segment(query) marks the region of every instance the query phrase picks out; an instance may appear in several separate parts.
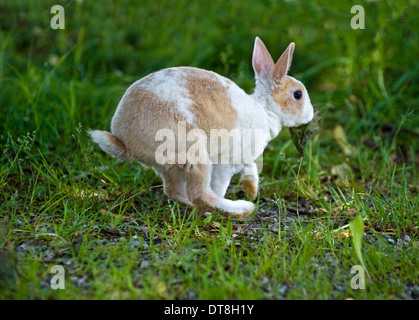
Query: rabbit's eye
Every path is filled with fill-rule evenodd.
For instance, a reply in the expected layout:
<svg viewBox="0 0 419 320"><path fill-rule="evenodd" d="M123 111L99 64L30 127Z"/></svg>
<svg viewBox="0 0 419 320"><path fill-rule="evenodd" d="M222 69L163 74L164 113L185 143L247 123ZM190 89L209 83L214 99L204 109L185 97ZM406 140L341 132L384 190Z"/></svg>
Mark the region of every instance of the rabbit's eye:
<svg viewBox="0 0 419 320"><path fill-rule="evenodd" d="M302 91L298 90L296 91L295 91L293 95L294 95L294 98L298 100L301 99L302 95Z"/></svg>

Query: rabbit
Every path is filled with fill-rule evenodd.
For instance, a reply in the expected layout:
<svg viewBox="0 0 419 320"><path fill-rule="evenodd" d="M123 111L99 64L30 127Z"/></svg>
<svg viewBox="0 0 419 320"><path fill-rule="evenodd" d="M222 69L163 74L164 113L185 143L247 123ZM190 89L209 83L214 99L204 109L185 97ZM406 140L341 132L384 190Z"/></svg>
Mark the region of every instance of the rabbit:
<svg viewBox="0 0 419 320"><path fill-rule="evenodd" d="M275 64L260 38L256 36L253 51L252 64L255 74L256 82L254 92L250 95L246 93L232 81L214 72L192 67L175 67L161 70L148 75L132 84L124 94L111 121L111 132L95 130L89 132L92 139L103 151L121 160L136 161L149 166L162 178L165 192L170 199L198 208L198 212L218 211L225 216L240 220L249 216L256 207L251 201L225 199L226 191L234 174L241 173L241 184L243 190L249 198L255 200L258 192L259 177L255 159L259 157L269 142L277 136L283 127L297 127L311 121L313 117L313 108L307 90L302 83L287 74L290 67L295 45L291 43ZM230 133L234 131L254 130L257 134L233 144L230 139L218 149L208 147L210 142L223 138L223 133L212 137L210 133L219 132ZM253 148L254 152L246 162L239 156L240 161L233 162L231 154L233 148L238 146L243 150ZM192 142L199 144L199 162L185 156L185 149L192 147ZM167 156L164 160L164 152L157 156L163 144L167 144ZM217 160L227 154L225 160L222 164ZM165 132L173 132L172 136L161 134ZM201 137L200 143L196 142L196 135ZM190 140L189 133L195 133Z"/></svg>

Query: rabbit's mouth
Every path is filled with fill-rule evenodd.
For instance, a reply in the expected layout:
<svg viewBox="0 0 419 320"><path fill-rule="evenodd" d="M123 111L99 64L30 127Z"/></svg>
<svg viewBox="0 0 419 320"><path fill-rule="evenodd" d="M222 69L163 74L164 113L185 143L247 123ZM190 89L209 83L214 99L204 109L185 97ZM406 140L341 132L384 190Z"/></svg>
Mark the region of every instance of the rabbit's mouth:
<svg viewBox="0 0 419 320"><path fill-rule="evenodd" d="M308 141L318 134L319 130L320 109L314 109L313 119L309 122L300 126L296 127L290 127L289 129L292 140L297 150L300 157L303 157L305 152L305 147Z"/></svg>

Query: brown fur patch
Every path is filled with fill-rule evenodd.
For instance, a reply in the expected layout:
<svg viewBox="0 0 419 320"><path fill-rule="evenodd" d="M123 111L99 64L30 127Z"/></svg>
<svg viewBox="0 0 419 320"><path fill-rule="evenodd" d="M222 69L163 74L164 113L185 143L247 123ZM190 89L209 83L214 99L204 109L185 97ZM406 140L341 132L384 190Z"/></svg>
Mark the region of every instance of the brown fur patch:
<svg viewBox="0 0 419 320"><path fill-rule="evenodd" d="M219 80L216 75L211 72L194 68L184 68L185 72L186 87L189 93L189 98L194 102L191 106L191 111L195 114L197 121L197 127L204 130L208 135L210 130L211 129L225 129L230 130L234 128L237 120L237 111L232 107L230 98L228 95L228 86L224 86Z"/></svg>
<svg viewBox="0 0 419 320"><path fill-rule="evenodd" d="M274 100L282 109L283 113L290 114L298 116L302 111L305 97L304 96L304 89L302 85L295 81L291 77L285 76L277 87L272 91L271 95ZM303 96L300 100L296 100L293 96L293 93L298 90L300 90L303 92Z"/></svg>
<svg viewBox="0 0 419 320"><path fill-rule="evenodd" d="M243 191L252 199L255 200L257 196L257 189L254 179L244 178L240 180Z"/></svg>
<svg viewBox="0 0 419 320"><path fill-rule="evenodd" d="M163 142L159 141L155 141L156 132L161 129L169 129L176 133L177 131L177 122L186 120L182 117L177 110L174 103L165 101L161 99L154 93L150 91L134 87L130 87L124 96L112 120L111 127L112 133L120 139L125 145L127 149L145 164L152 165L155 163L155 154L156 148Z"/></svg>

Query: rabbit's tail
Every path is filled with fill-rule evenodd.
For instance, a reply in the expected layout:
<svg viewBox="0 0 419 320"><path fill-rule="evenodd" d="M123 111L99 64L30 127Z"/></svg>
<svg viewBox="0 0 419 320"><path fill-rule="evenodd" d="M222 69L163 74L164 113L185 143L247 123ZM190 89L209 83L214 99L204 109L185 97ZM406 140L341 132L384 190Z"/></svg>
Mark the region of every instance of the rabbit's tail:
<svg viewBox="0 0 419 320"><path fill-rule="evenodd" d="M101 149L112 156L121 160L129 161L133 161L134 157L128 151L125 145L119 138L112 134L106 131L94 130L88 132L93 141L99 145Z"/></svg>

